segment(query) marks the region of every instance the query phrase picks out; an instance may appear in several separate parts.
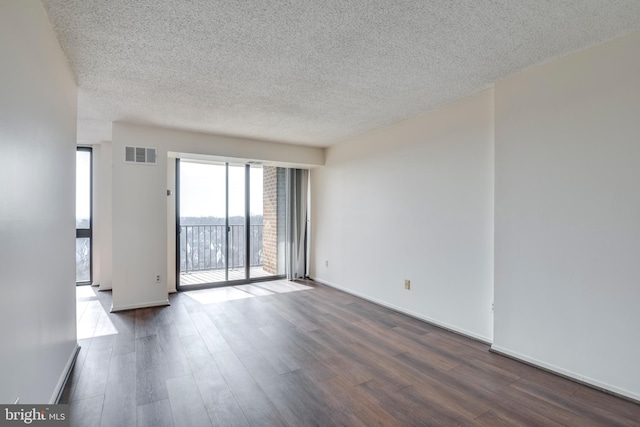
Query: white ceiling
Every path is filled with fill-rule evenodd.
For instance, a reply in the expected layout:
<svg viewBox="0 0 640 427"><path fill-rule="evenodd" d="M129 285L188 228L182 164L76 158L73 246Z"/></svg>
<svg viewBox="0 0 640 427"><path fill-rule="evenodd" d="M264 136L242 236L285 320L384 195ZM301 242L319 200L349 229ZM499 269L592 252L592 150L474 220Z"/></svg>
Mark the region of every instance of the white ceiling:
<svg viewBox="0 0 640 427"><path fill-rule="evenodd" d="M326 147L347 137L388 125L488 88L499 79L524 68L640 29L640 0L628 0L254 0L42 0L56 34L76 76L79 89L78 143L91 143L111 139L111 121L120 121Z"/></svg>

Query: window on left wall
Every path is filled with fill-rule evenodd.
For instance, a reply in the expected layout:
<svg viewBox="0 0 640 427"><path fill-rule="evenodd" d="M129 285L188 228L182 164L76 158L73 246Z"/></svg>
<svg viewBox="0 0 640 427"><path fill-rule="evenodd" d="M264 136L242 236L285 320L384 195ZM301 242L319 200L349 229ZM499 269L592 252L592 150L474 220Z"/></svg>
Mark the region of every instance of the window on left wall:
<svg viewBox="0 0 640 427"><path fill-rule="evenodd" d="M76 283L79 285L91 284L92 280L92 173L92 149L88 147L78 147L76 153Z"/></svg>

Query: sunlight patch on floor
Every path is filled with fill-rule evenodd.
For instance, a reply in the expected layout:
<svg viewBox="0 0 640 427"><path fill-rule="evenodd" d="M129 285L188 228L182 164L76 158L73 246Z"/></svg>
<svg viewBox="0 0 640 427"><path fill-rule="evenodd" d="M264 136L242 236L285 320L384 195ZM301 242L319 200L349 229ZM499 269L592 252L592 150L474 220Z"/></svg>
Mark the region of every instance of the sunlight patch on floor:
<svg viewBox="0 0 640 427"><path fill-rule="evenodd" d="M227 301L255 297L252 294L239 290L234 287L223 287L221 288L217 288L185 292L185 294L202 304L208 304Z"/></svg>
<svg viewBox="0 0 640 427"><path fill-rule="evenodd" d="M109 313L104 309L97 297L95 288L88 286L76 286L76 305L77 337L78 340L100 336L117 334L118 332L109 317Z"/></svg>
<svg viewBox="0 0 640 427"><path fill-rule="evenodd" d="M312 289L312 287L285 280L277 280L275 281L261 282L249 284L201 290L189 291L183 293L202 304L209 304L239 299L249 298L272 295L275 293L284 293Z"/></svg>
<svg viewBox="0 0 640 427"><path fill-rule="evenodd" d="M277 293L281 293L312 289L312 286L303 285L292 281L284 280L276 280L278 281L263 282L258 285L269 290Z"/></svg>

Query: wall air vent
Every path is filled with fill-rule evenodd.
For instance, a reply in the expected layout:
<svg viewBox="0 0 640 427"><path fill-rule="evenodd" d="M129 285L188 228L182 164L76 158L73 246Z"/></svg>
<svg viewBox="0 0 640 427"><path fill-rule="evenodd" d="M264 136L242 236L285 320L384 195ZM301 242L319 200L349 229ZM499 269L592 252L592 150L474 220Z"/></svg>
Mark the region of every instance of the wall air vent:
<svg viewBox="0 0 640 427"><path fill-rule="evenodd" d="M260 161L249 160L251 161L247 161L247 164L252 165L261 165L264 163Z"/></svg>
<svg viewBox="0 0 640 427"><path fill-rule="evenodd" d="M154 148L137 147L125 146L125 162L130 163L152 165L156 165L157 160L157 156L156 149Z"/></svg>

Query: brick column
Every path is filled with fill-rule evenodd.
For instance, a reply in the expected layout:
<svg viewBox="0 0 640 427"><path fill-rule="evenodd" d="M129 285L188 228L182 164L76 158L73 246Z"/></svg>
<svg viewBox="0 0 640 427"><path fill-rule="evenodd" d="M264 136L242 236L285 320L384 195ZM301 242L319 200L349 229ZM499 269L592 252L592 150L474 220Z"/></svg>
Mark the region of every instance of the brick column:
<svg viewBox="0 0 640 427"><path fill-rule="evenodd" d="M277 252L278 230L278 223L277 219L278 215L278 167L265 166L263 169L263 270L271 274L277 274Z"/></svg>

